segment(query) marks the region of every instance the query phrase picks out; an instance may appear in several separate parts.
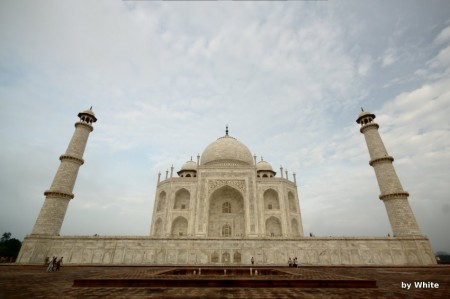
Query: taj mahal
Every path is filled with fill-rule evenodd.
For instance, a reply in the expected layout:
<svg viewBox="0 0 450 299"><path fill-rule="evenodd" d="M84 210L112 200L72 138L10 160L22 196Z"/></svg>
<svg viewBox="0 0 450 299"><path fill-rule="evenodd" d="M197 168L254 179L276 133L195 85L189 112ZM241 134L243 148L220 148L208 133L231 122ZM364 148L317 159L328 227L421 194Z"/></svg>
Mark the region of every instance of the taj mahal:
<svg viewBox="0 0 450 299"><path fill-rule="evenodd" d="M297 256L301 264L310 265L432 265L436 263L428 238L422 235L408 200L409 194L403 188L393 166L394 158L388 154L378 130L379 126L374 120L376 115L362 110L356 120L365 139L370 157L369 165L373 167L380 191L380 204L384 203L393 234L387 237L319 237L304 235L300 202L295 173L290 176L282 167L278 174L267 160L258 161L245 144L230 135L227 127L224 135L208 145L201 154L183 164L175 174L173 167L162 176L158 174L150 232L148 236L63 236L59 234L70 202L74 197L73 191L79 169L84 163L83 156L89 136L97 119L91 108L78 114L79 119L75 124L75 131L65 153L59 157L61 162L50 188L44 192L45 199L32 231L25 239L17 260L21 264L40 264L49 256L64 256L65 264L145 265L246 265L253 256L256 264L285 265L289 257Z"/></svg>

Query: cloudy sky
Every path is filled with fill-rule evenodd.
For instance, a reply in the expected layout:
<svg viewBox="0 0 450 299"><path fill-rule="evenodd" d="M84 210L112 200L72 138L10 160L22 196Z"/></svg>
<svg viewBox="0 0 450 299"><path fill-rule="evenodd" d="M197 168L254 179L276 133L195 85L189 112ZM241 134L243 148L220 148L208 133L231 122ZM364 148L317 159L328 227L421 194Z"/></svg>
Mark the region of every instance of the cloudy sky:
<svg viewBox="0 0 450 299"><path fill-rule="evenodd" d="M296 171L305 234L312 232L318 236L383 236L392 233L383 202L378 199L379 191L364 139L355 121L362 107L376 114L381 134L405 190L410 193L409 201L424 235L429 236L434 251L449 251L450 205L450 4L446 1L385 1L379 2L353 1L229 2L87 1L1 1L0 6L0 205L0 232L10 231L19 240L30 233L44 200L43 192L49 188L73 132L77 113L92 106L99 120L89 140L74 192L61 232L65 235L149 235L158 171L164 172L173 164L176 172L183 163L204 150L207 145L224 134L225 125L229 124L230 134L246 144L252 152L270 162L278 173L280 164L291 173Z"/></svg>

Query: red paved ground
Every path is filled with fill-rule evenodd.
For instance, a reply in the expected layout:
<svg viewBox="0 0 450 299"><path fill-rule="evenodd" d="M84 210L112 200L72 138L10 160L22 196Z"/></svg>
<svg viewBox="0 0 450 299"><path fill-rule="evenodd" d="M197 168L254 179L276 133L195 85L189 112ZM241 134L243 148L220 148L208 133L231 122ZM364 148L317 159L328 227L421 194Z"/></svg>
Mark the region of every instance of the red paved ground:
<svg viewBox="0 0 450 299"><path fill-rule="evenodd" d="M130 288L73 287L73 279L100 278L148 278L168 268L150 267L106 267L84 266L64 266L61 272L45 273L45 266L0 265L0 299L7 298L450 298L450 266L422 267L308 267L291 270L299 274L303 274L306 279L335 279L341 277L356 279L373 279L377 281L378 288L374 289L310 288L306 289L298 288L200 288ZM422 281L439 283L439 289L415 289L413 285L410 290L400 288L402 282L414 283Z"/></svg>

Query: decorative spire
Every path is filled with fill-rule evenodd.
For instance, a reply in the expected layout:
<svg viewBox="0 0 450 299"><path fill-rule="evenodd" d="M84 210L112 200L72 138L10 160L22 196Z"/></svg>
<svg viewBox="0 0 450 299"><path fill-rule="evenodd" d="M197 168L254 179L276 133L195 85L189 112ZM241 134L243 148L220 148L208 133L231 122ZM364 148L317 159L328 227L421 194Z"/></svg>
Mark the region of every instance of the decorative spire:
<svg viewBox="0 0 450 299"><path fill-rule="evenodd" d="M364 112L363 106L362 108L361 106L361 111Z"/></svg>
<svg viewBox="0 0 450 299"><path fill-rule="evenodd" d="M226 131L226 136L228 136L228 131L229 133L228 128L228 123L226 126L226 130L225 133Z"/></svg>
<svg viewBox="0 0 450 299"><path fill-rule="evenodd" d="M191 160L189 161L193 161L193 157L191 155Z"/></svg>

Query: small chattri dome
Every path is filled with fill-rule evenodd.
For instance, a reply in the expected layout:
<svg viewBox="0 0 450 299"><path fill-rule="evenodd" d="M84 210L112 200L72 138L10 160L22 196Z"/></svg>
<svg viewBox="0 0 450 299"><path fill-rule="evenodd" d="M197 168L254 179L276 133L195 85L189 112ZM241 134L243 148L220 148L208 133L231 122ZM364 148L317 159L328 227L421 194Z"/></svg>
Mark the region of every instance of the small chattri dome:
<svg viewBox="0 0 450 299"><path fill-rule="evenodd" d="M85 111L79 113L78 116L80 118L82 118L84 116L88 116L91 120L92 122L96 122L97 120L96 116L95 118L95 114L92 110L92 105L90 109L83 110Z"/></svg>
<svg viewBox="0 0 450 299"><path fill-rule="evenodd" d="M361 122L361 120L367 117L370 117L372 121L376 116L374 114L367 111L365 111L362 109L361 108L362 112L359 115L356 121L359 125Z"/></svg>
<svg viewBox="0 0 450 299"><path fill-rule="evenodd" d="M182 166L180 170L181 171L193 171L191 170L196 171L197 169L197 165L194 161L190 160L190 161L185 162Z"/></svg>
<svg viewBox="0 0 450 299"><path fill-rule="evenodd" d="M273 169L270 163L267 162L262 160L263 161L258 162L256 166L258 172L259 171L272 171L273 173Z"/></svg>

